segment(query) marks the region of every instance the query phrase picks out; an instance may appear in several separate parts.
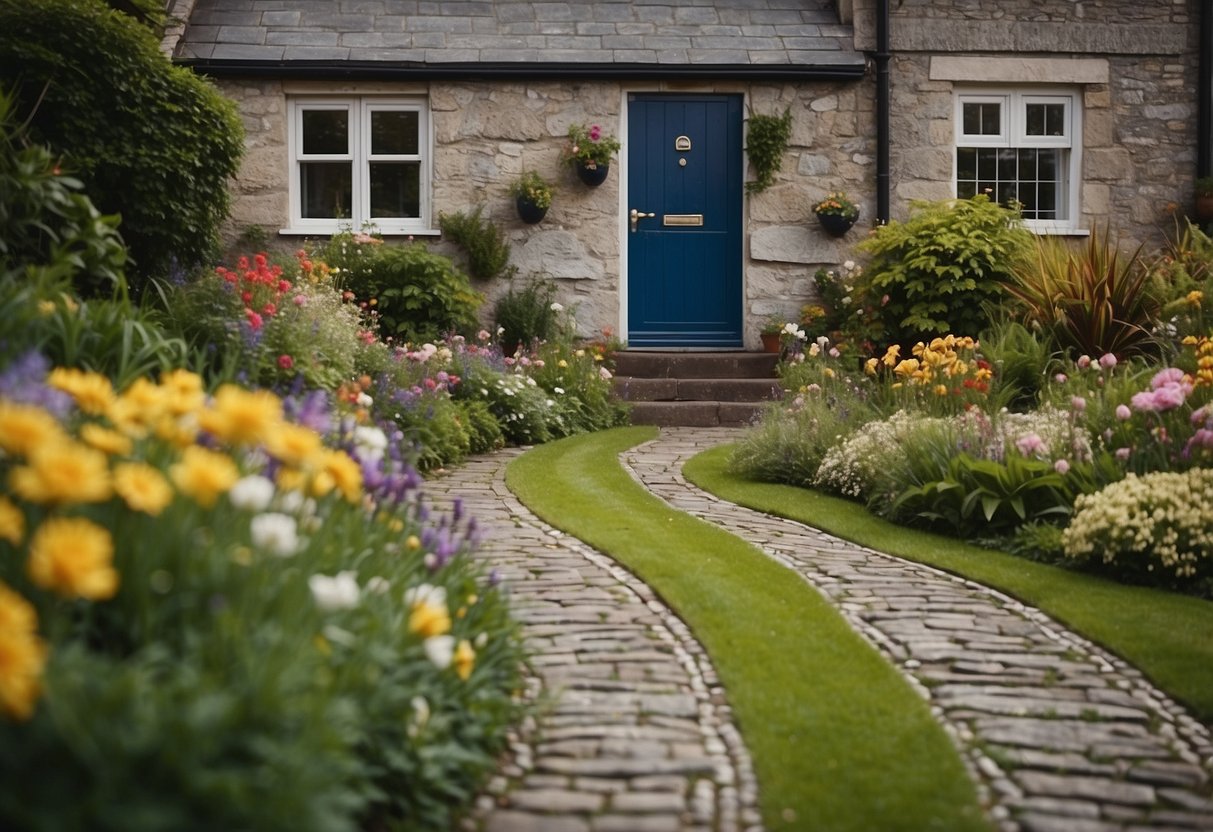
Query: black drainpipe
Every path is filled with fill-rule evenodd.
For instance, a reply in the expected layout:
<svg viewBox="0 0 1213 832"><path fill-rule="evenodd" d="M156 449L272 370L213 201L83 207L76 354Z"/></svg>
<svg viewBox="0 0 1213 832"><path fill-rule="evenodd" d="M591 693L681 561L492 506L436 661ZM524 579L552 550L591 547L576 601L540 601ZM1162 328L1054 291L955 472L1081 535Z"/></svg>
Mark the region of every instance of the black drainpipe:
<svg viewBox="0 0 1213 832"><path fill-rule="evenodd" d="M1200 24L1200 54L1198 91L1197 177L1207 177L1213 174L1213 9L1208 2L1203 3Z"/></svg>
<svg viewBox="0 0 1213 832"><path fill-rule="evenodd" d="M876 81L877 154L876 165L876 222L881 225L886 224L890 218L890 113L891 101L889 63L891 56L889 36L890 10L889 0L878 0L876 11L876 51L875 55Z"/></svg>

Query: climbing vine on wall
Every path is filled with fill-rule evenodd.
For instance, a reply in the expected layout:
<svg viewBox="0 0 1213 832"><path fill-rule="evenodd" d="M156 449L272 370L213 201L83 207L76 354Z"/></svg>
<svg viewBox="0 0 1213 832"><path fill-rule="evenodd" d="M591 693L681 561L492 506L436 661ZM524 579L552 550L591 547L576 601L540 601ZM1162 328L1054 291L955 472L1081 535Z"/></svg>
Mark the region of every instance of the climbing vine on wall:
<svg viewBox="0 0 1213 832"><path fill-rule="evenodd" d="M781 116L755 114L750 117L747 144L747 151L750 162L755 171L756 179L746 183L746 189L749 194L759 193L773 184L775 175L781 169L783 153L786 149L791 136L792 119L789 106Z"/></svg>

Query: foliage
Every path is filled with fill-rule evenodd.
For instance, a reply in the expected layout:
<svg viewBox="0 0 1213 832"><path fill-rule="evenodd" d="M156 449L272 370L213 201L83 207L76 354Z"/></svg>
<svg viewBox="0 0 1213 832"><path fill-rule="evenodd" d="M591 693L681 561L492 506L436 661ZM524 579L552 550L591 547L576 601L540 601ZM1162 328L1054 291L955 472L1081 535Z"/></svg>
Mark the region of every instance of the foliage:
<svg viewBox="0 0 1213 832"><path fill-rule="evenodd" d="M746 143L746 150L751 164L754 169L756 178L746 183L746 193L755 194L764 191L774 183L776 175L782 167L783 155L791 138L792 122L791 110L789 106L781 116L754 114L750 115Z"/></svg>
<svg viewBox="0 0 1213 832"><path fill-rule="evenodd" d="M64 166L78 173L86 191L102 213L122 215L122 235L130 250L132 287L139 290L146 280L168 274L175 263L189 268L206 260L216 245L218 229L229 205L228 179L236 174L243 146L242 128L234 106L206 81L164 59L156 35L133 19L88 0L46 0L36 3L0 3L0 80L15 87L23 114L30 118L32 137L64 155Z"/></svg>
<svg viewBox="0 0 1213 832"><path fill-rule="evenodd" d="M860 213L857 205L849 199L844 191L830 192L824 199L814 205L813 210L815 214L837 216L852 220L856 219Z"/></svg>
<svg viewBox="0 0 1213 832"><path fill-rule="evenodd" d="M12 608L19 609L42 641L26 645L21 688L8 673L0 680L7 719L0 720L0 773L10 787L0 799L0 816L7 827L142 829L284 828L354 830L396 824L412 828L445 828L494 761L516 712L519 642L502 598L466 558L471 528L463 515L423 522L414 506L418 477L382 430L345 418L311 395L302 402L224 385L208 400L200 377L179 370L117 390L102 376L27 362L7 368L0 398L0 435L3 439L0 562L6 641Z"/></svg>
<svg viewBox="0 0 1213 832"><path fill-rule="evenodd" d="M494 307L494 321L498 329L500 342L506 351L511 352L518 344L528 349L533 345L558 338L562 333L564 306L556 301L557 287L553 281L535 276L520 288L512 284L506 294L499 298Z"/></svg>
<svg viewBox="0 0 1213 832"><path fill-rule="evenodd" d="M767 482L779 482L803 486L811 485L825 456L854 426L852 417L831 404L827 398L802 394L787 405L774 406L765 413L760 424L745 434L735 447L730 460L730 469L743 476Z"/></svg>
<svg viewBox="0 0 1213 832"><path fill-rule="evenodd" d="M983 352L992 369L992 394L1006 401L1012 409L1021 410L1035 405L1047 381L1052 355L1048 344L1037 337L1020 323L1012 321L1000 321L993 324L983 335L981 342Z"/></svg>
<svg viewBox="0 0 1213 832"><path fill-rule="evenodd" d="M456 269L450 259L429 251L420 242L402 246L378 246L362 249L359 257L342 269L341 278L346 290L378 311L380 333L386 336L415 343L439 339L445 334L455 332L463 333L475 330L477 323L476 313L484 298L472 289L467 277Z"/></svg>
<svg viewBox="0 0 1213 832"><path fill-rule="evenodd" d="M1206 176L1197 178L1194 183L1194 190L1197 196L1202 196L1213 195L1213 177Z"/></svg>
<svg viewBox="0 0 1213 832"><path fill-rule="evenodd" d="M566 151L566 160L572 165L609 165L612 158L621 148L621 144L617 137L603 131L600 125L594 124L587 127L583 124L571 124L568 130L569 145Z"/></svg>
<svg viewBox="0 0 1213 832"><path fill-rule="evenodd" d="M627 407L613 396L612 379L607 344L595 343L585 346L573 346L565 339L542 344L530 362L529 375L550 395L557 418L551 429L554 436L565 436L617 427L629 423Z"/></svg>
<svg viewBox="0 0 1213 832"><path fill-rule="evenodd" d="M1152 351L1151 328L1159 310L1149 291L1148 273L1140 258L1141 246L1125 259L1112 241L1109 228L1093 229L1083 250L1074 252L1064 241L1051 237L1038 237L1030 253L1018 261L1006 282L1006 289L1016 303L1007 306L1008 314L1043 332L1056 348L1067 352L1092 354L1113 353L1121 357Z"/></svg>
<svg viewBox="0 0 1213 832"><path fill-rule="evenodd" d="M535 170L527 170L510 184L509 194L515 198L524 199L540 209L548 209L552 202L552 187Z"/></svg>
<svg viewBox="0 0 1213 832"><path fill-rule="evenodd" d="M904 222L893 221L880 227L857 248L871 256L864 275L863 293L866 300L879 299L874 305L888 342L905 342L947 333L976 337L987 323L987 307L1001 299L1011 264L1032 240L1016 214L979 195L971 199L913 203L911 218Z"/></svg>
<svg viewBox="0 0 1213 832"><path fill-rule="evenodd" d="M16 124L14 95L0 89L0 279L16 278L52 282L65 278L91 295L111 294L125 290L124 268L127 254L117 230L118 217L103 217L81 190L80 180L64 175L48 149L28 142L27 132Z"/></svg>
<svg viewBox="0 0 1213 832"><path fill-rule="evenodd" d="M853 260L847 260L837 269L818 269L814 276L814 283L821 305L808 305L802 309L801 322L811 340L823 335L828 336L839 350L856 355L871 355L885 339L885 326L880 313L881 299L872 297L865 291L864 269Z"/></svg>
<svg viewBox="0 0 1213 832"><path fill-rule="evenodd" d="M511 247L499 228L490 220L482 216L483 206L478 206L469 213L457 212L449 214L441 213L437 222L444 236L464 250L468 259L468 271L472 277L482 280L489 280L503 273L509 262Z"/></svg>
<svg viewBox="0 0 1213 832"><path fill-rule="evenodd" d="M1177 337L1206 335L1213 331L1213 319L1206 312L1213 298L1213 240L1198 226L1185 219L1182 228L1178 228L1174 239L1169 241L1166 249L1150 266L1149 291L1161 308L1160 317L1167 334Z"/></svg>
<svg viewBox="0 0 1213 832"><path fill-rule="evenodd" d="M1097 493L1079 498L1073 522L1063 535L1066 557L1133 580L1168 585L1190 585L1213 577L1213 514L1208 510L1213 498L1213 469L1197 468L1183 473L1155 472L1140 477L1133 474Z"/></svg>

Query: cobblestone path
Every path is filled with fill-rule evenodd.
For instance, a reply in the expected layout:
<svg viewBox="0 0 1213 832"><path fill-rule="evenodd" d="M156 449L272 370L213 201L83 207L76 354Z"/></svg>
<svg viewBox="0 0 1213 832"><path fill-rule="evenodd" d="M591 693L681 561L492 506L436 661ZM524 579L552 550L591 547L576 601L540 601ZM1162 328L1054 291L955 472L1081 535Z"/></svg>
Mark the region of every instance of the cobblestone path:
<svg viewBox="0 0 1213 832"><path fill-rule="evenodd" d="M725 503L689 485L681 475L682 462L699 451L739 436L736 432L667 428L658 440L623 453L623 460L640 482L674 507L710 521L755 544L804 577L834 602L851 624L906 673L956 741L1002 828L1035 832L1104 832L1108 830L1213 830L1213 802L1210 798L1213 745L1208 731L1129 666L1035 610L1000 593L940 571L872 551L805 526Z"/></svg>
<svg viewBox="0 0 1213 832"><path fill-rule="evenodd" d="M680 474L683 461L701 450L739 437L729 429L664 429L659 439L624 453L621 459L638 481L676 508L719 524L803 576L835 604L852 625L904 672L954 739L996 822L1007 832L1104 832L1108 830L1213 830L1213 744L1208 731L1125 663L1008 596L946 573L863 548L813 529L723 502L689 485ZM643 832L651 830L760 830L753 771L710 662L687 628L635 577L592 549L537 520L505 489L503 469L519 450L477 459L426 484L427 499L439 510L459 498L487 532L479 556L503 573L533 655L528 695L541 703L540 713L513 738L509 757L467 827L488 832Z"/></svg>
<svg viewBox="0 0 1213 832"><path fill-rule="evenodd" d="M755 783L748 757L709 659L689 631L643 583L609 559L539 521L517 501L504 485L504 467L519 451L511 450L478 459L425 483L426 500L437 510L449 510L458 497L485 534L478 556L501 573L532 653L528 694L540 704L538 715L512 739L509 759L481 799L467 828L496 832L662 832L677 830L724 832L760 829Z"/></svg>

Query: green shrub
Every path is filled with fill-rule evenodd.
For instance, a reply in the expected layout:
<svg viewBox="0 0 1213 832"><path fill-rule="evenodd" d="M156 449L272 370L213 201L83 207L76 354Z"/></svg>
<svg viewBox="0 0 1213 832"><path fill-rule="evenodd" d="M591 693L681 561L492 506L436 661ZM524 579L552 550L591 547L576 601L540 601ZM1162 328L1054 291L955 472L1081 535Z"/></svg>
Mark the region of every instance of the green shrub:
<svg viewBox="0 0 1213 832"><path fill-rule="evenodd" d="M554 436L565 436L628 424L628 407L613 396L613 375L606 366L607 358L604 345L596 344L586 347L577 347L559 341L546 343L537 350L529 365L529 374L551 398L556 419L551 429Z"/></svg>
<svg viewBox="0 0 1213 832"><path fill-rule="evenodd" d="M463 424L469 437L469 449L471 454L482 454L501 448L505 443L504 432L485 401L464 399L456 401Z"/></svg>
<svg viewBox="0 0 1213 832"><path fill-rule="evenodd" d="M382 246L363 252L341 275L345 287L362 301L373 305L378 310L380 334L414 343L439 340L449 333L469 333L478 326L477 311L484 298L472 289L467 276L457 270L449 258L430 252L420 242L404 246Z"/></svg>
<svg viewBox="0 0 1213 832"><path fill-rule="evenodd" d="M1213 514L1208 510L1213 501L1213 469L1197 468L1181 473L1157 472L1139 476L1132 474L1098 492L1077 498L1073 520L1062 536L1067 558L1121 578L1170 586L1190 586L1213 577Z"/></svg>
<svg viewBox="0 0 1213 832"><path fill-rule="evenodd" d="M553 281L541 278L533 278L520 288L511 285L506 294L497 299L494 309L494 321L499 330L499 342L507 354L513 353L517 347L530 348L539 343L554 340L562 335L563 306L555 302L557 287Z"/></svg>
<svg viewBox="0 0 1213 832"><path fill-rule="evenodd" d="M1109 228L1093 229L1084 247L1076 250L1062 240L1052 237L1038 237L1029 253L1016 262L1006 284L1014 302L1005 306L1009 315L1044 333L1056 349L1065 351L1075 357L1079 354L1097 355L1113 353L1121 357L1157 351L1151 339L1151 331L1159 312L1158 304L1150 293L1149 272L1140 259L1141 247L1125 258L1111 239Z"/></svg>
<svg viewBox="0 0 1213 832"><path fill-rule="evenodd" d="M489 280L501 274L508 265L511 248L498 227L490 220L482 217L483 206L479 206L469 213L457 212L450 214L440 214L438 222L443 235L464 250L468 259L468 272L472 277L482 280Z"/></svg>
<svg viewBox="0 0 1213 832"><path fill-rule="evenodd" d="M999 301L1012 264L1033 238L1023 227L1017 215L981 195L967 200L948 200L936 203L914 202L910 219L881 226L857 248L872 256L865 270L864 296L879 314L887 341L904 343L945 334L976 337L987 324L987 307Z"/></svg>
<svg viewBox="0 0 1213 832"><path fill-rule="evenodd" d="M1050 364L1053 359L1051 345L1047 340L1039 338L1025 327L1014 320L994 323L981 337L982 352L993 368L991 389L993 396L1005 401L1013 409L1021 410L1035 405L1047 382Z"/></svg>
<svg viewBox="0 0 1213 832"><path fill-rule="evenodd" d="M92 0L44 0L34 3L5 0L0 3L0 83L15 87L23 118L30 118L32 137L63 156L63 165L78 174L91 198L103 213L121 215L123 236L130 251L132 287L139 289L143 279L166 275L174 263L188 268L208 260L216 244L218 229L229 205L228 179L237 173L244 133L234 107L209 84L187 70L175 67L159 52L157 36L133 19Z"/></svg>

